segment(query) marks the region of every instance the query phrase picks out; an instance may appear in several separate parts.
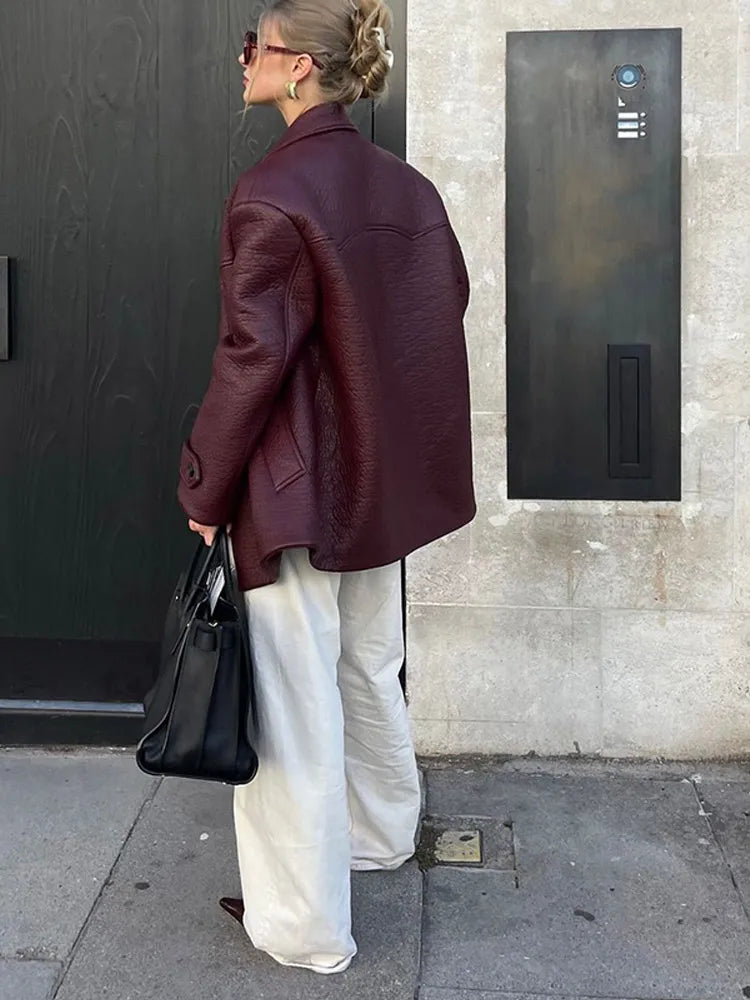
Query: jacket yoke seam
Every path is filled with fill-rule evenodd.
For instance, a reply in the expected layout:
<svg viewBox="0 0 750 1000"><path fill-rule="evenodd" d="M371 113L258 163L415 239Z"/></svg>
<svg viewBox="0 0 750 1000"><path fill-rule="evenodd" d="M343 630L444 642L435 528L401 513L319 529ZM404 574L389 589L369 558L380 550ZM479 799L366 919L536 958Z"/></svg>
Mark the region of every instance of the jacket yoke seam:
<svg viewBox="0 0 750 1000"><path fill-rule="evenodd" d="M435 223L416 233L411 233L397 226L385 225L374 225L368 226L357 232L349 236L337 246L338 251L342 251L354 241L363 235L370 232L390 232L401 236L413 242L417 241L436 231L447 228L448 222L443 221Z"/></svg>

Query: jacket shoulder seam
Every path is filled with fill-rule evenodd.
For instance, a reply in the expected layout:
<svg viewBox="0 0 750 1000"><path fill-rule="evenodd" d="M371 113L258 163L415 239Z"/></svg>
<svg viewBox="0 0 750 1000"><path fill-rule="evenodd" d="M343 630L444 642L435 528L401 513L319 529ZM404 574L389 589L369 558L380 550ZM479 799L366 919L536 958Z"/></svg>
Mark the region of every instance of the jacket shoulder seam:
<svg viewBox="0 0 750 1000"><path fill-rule="evenodd" d="M299 245L296 258L286 283L284 302L284 369L287 365L290 351L289 323L290 301L293 288L303 259L307 251L306 242L294 219L285 211L278 206L267 200L258 198L249 198L232 204L232 208L250 206L255 205L270 209L287 220L293 228L299 240ZM274 388L277 393L280 384L280 380Z"/></svg>
<svg viewBox="0 0 750 1000"><path fill-rule="evenodd" d="M265 208L271 209L276 213L286 218L293 227L304 243L304 239L298 225L289 213L272 202L261 198L248 198L238 202L233 202L231 208L232 212L236 208L240 208L250 206L259 206Z"/></svg>

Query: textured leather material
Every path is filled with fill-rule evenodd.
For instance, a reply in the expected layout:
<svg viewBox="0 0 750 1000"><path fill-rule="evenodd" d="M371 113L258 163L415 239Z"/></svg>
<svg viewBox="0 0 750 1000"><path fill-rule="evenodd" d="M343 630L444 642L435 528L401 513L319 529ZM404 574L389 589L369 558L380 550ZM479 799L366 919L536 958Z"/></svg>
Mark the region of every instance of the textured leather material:
<svg viewBox="0 0 750 1000"><path fill-rule="evenodd" d="M469 379L463 319L469 300L469 284L462 254L437 189L417 171L360 136L342 106L325 104L302 115L263 161L240 178L226 206L221 245L221 321L211 380L182 456L178 497L187 515L202 524L230 524L240 586L244 591L276 581L282 549L307 545L314 568L331 571L359 570L387 564L471 521L476 511L472 474Z"/></svg>

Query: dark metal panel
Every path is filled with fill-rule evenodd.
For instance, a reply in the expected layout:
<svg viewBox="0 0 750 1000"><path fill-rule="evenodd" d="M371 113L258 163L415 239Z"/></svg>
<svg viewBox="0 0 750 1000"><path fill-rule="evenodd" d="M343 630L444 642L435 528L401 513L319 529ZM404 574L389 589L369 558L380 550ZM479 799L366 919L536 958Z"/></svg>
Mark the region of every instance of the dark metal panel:
<svg viewBox="0 0 750 1000"><path fill-rule="evenodd" d="M680 147L681 31L649 30L576 32L521 32L508 34L507 163L507 379L509 496L533 498L680 499ZM651 347L651 476L613 476L609 460L610 430L608 424L609 346L636 342ZM629 92L621 89L612 78L616 66L628 63L643 65L646 83ZM618 137L618 114L646 113L645 136L627 140Z"/></svg>
<svg viewBox="0 0 750 1000"><path fill-rule="evenodd" d="M85 415L82 388L85 383L87 287L87 212L83 74L85 23L83 4L62 4L55 0L2 0L0 38L0 252L12 259L12 298L13 360L0 368L0 635L65 635L84 627L75 597L83 577L85 559L77 533L86 500L78 480ZM53 39L39 59L40 41Z"/></svg>

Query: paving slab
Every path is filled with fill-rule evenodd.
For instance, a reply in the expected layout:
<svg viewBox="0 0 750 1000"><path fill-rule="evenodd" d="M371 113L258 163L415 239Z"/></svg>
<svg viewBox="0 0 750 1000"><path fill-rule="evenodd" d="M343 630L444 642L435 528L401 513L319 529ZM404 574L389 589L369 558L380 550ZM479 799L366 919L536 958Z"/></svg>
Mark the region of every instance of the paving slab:
<svg viewBox="0 0 750 1000"><path fill-rule="evenodd" d="M713 832L723 850L745 904L746 911L750 912L750 779L745 786L732 782L719 782L702 778L696 786Z"/></svg>
<svg viewBox="0 0 750 1000"><path fill-rule="evenodd" d="M556 776L599 777L604 776L680 780L697 774L707 780L750 783L750 761L717 761L683 760L677 761L647 760L636 758L617 759L611 758L573 757L557 758L541 757L534 755L522 758L474 757L470 755L454 758L446 757L429 760L429 769L457 770L461 769L478 770L495 773L506 771L527 774L537 773Z"/></svg>
<svg viewBox="0 0 750 1000"><path fill-rule="evenodd" d="M555 994L523 994L493 991L482 991L445 989L432 987L423 987L418 994L418 1000L639 1000L639 998L625 997L590 997Z"/></svg>
<svg viewBox="0 0 750 1000"><path fill-rule="evenodd" d="M219 896L240 894L231 814L231 789L211 784L167 779L145 809L82 937L56 1000L185 1000L189 996L225 1000L251 996L254 1000L312 1000L337 997L368 1000L413 1000L418 974L422 875L413 861L396 872L353 872L353 923L359 951L348 971L332 976L281 966L254 948L240 926L217 906Z"/></svg>
<svg viewBox="0 0 750 1000"><path fill-rule="evenodd" d="M422 982L427 987L579 996L631 997L646 1000L737 1000L750 996L750 926L725 861L707 824L690 780L640 780L627 776L586 777L443 771L428 772L427 813L439 816L497 816L513 824L518 889L502 871L434 868L427 875Z"/></svg>
<svg viewBox="0 0 750 1000"><path fill-rule="evenodd" d="M53 994L54 987L62 967L58 962L12 960L0 958L0 1000L50 1000Z"/></svg>
<svg viewBox="0 0 750 1000"><path fill-rule="evenodd" d="M0 870L4 889L0 897L0 957L64 961L83 925L154 782L138 771L131 754L51 754L29 751L1 751L0 756Z"/></svg>

